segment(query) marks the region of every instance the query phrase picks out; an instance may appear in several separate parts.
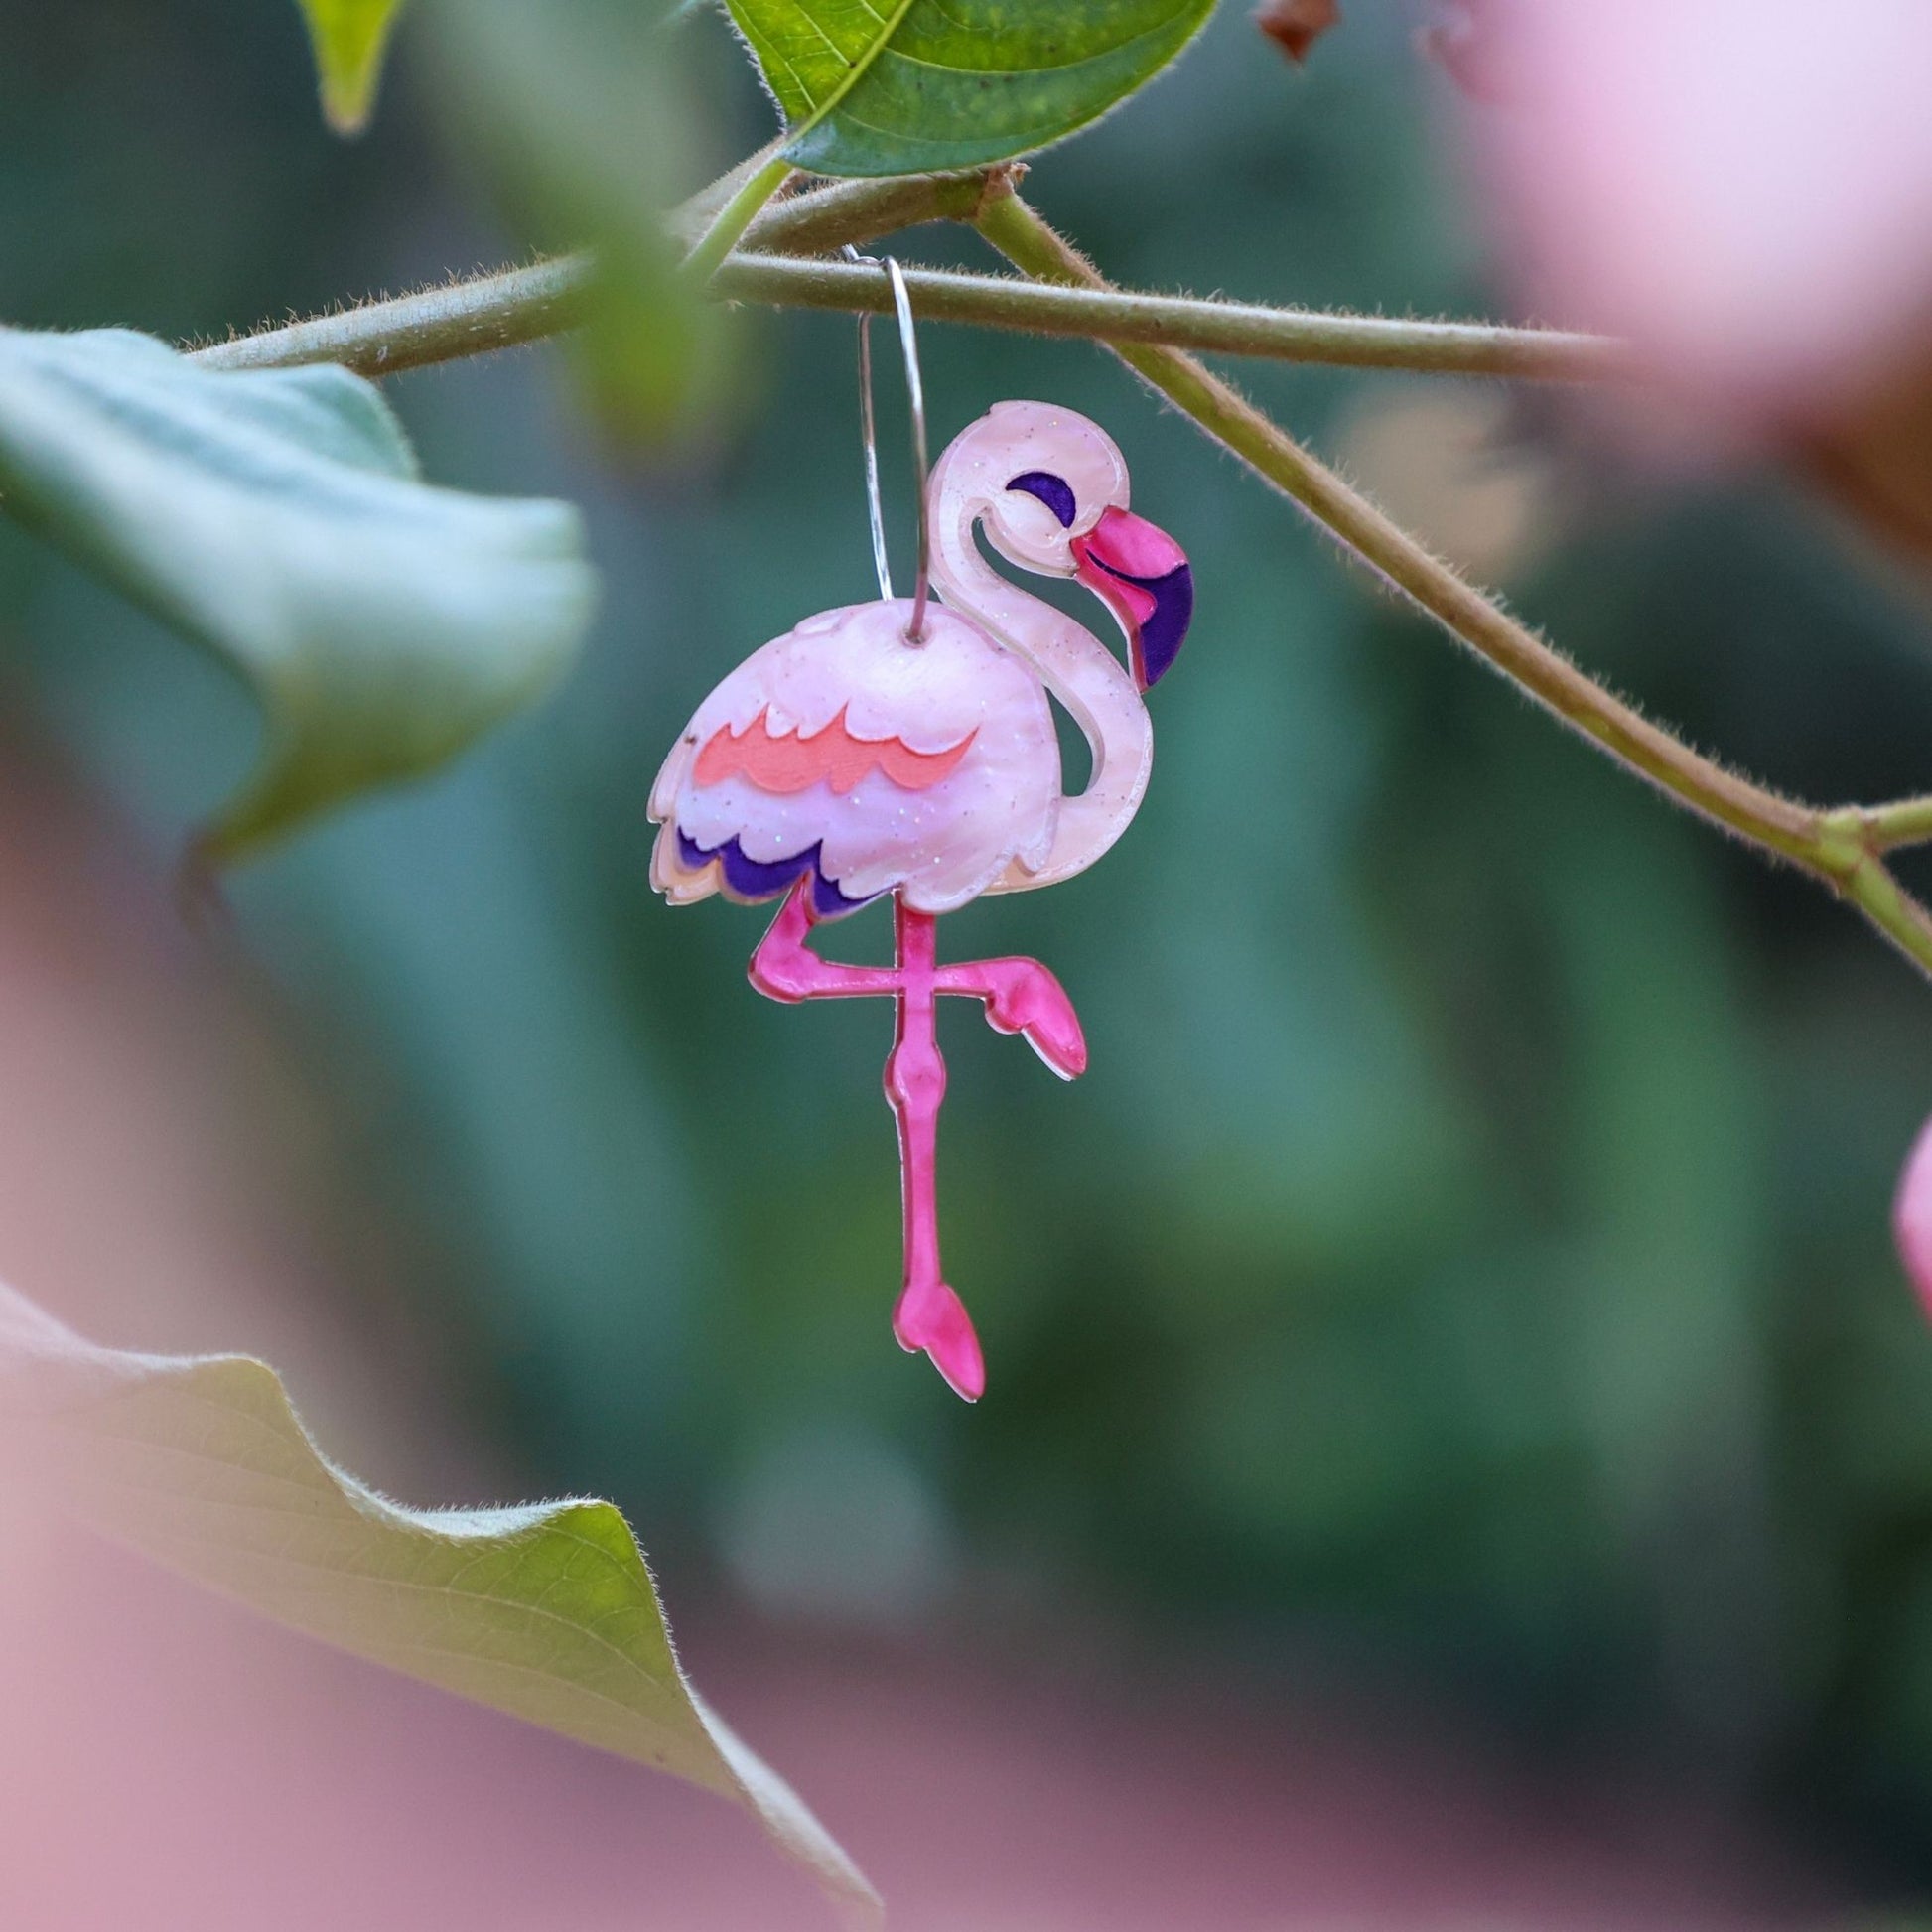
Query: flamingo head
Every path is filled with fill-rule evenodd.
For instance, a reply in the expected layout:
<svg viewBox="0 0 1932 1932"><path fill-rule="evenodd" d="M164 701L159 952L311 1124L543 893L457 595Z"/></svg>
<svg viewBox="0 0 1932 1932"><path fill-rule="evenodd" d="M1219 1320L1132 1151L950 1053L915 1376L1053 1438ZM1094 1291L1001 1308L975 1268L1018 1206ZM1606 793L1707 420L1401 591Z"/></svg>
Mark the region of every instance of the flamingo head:
<svg viewBox="0 0 1932 1932"><path fill-rule="evenodd" d="M1187 558L1172 537L1129 509L1129 474L1118 446L1096 425L1074 411L1035 402L1003 401L961 437L946 461L963 458L976 483L983 529L994 548L1016 566L1036 573L1076 578L1105 602L1125 632L1137 685L1145 692L1171 667L1186 634L1192 614L1193 586Z"/></svg>

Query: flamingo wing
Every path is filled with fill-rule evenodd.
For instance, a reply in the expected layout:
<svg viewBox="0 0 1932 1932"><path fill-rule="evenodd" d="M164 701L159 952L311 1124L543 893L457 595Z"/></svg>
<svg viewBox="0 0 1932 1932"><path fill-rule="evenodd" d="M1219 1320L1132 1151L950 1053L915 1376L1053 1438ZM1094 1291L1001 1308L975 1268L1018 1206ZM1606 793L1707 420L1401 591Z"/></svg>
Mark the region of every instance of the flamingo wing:
<svg viewBox="0 0 1932 1932"><path fill-rule="evenodd" d="M905 643L906 605L875 603L820 615L752 655L707 697L664 764L651 794L650 815L661 827L652 861L653 883L677 903L719 893L743 900L768 900L809 877L817 914L836 917L893 891L918 911L941 912L968 901L1016 862L1039 864L1051 843L1060 792L1058 750L1044 689L1027 665L958 614L932 607L920 645Z"/></svg>

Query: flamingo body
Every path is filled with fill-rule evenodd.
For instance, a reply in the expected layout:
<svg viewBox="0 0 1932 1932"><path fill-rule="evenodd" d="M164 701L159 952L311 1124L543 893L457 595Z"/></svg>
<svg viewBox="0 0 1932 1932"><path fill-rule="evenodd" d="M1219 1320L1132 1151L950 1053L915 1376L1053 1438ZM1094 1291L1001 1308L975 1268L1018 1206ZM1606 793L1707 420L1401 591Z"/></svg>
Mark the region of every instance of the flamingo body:
<svg viewBox="0 0 1932 1932"><path fill-rule="evenodd" d="M1171 665L1192 618L1192 573L1174 541L1128 510L1128 467L1113 441L1086 418L1049 404L1003 401L954 440L932 473L927 495L935 603L914 641L910 601L890 600L820 613L756 651L705 699L665 760L650 794L653 884L675 904L711 897L785 901L750 963L753 986L779 1002L889 995L898 1018L884 1081L900 1140L905 1269L893 1326L902 1347L926 1351L952 1387L971 1401L983 1392L986 1368L970 1317L940 1269L935 1180L937 1117L947 1078L934 1028L940 996L975 998L996 1031L1023 1035L1062 1078L1083 1072L1088 1054L1077 1015L1056 977L1029 957L940 962L934 920L984 893L1034 890L1083 872L1113 846L1139 809L1152 765L1152 727L1142 695ZM1081 581L1113 613L1129 649L1125 666L1085 627L1000 575L977 550L974 531L1022 571ZM814 925L889 895L895 899L896 964L851 966L820 956L808 942ZM1061 702L1093 753L1083 791L1065 796L1051 699Z"/></svg>
<svg viewBox="0 0 1932 1932"><path fill-rule="evenodd" d="M771 898L807 879L818 917L838 916L891 892L914 911L935 915L964 905L1014 866L1036 869L1052 845L1061 791L1060 756L1046 693L1035 671L971 621L940 606L929 607L921 644L907 646L908 601L853 606L818 614L757 651L721 682L699 708L660 771L649 805L658 830L652 882L676 903L720 893L745 901Z"/></svg>

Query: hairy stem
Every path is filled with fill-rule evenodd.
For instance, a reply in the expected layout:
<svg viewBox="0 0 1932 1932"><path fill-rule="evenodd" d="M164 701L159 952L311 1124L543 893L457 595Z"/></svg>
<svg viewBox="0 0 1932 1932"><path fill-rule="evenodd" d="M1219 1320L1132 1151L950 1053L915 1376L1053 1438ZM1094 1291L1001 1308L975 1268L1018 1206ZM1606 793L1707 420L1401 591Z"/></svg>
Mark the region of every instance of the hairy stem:
<svg viewBox="0 0 1932 1932"><path fill-rule="evenodd" d="M316 317L205 346L195 356L208 366L235 370L332 361L375 377L526 344L573 328L583 321L595 286L595 263L587 254L576 254ZM1006 192L1007 177L999 171L987 176L933 176L847 182L770 203L757 212L745 238L763 245L805 251L858 243L930 219L971 219L992 195ZM669 218L674 234L702 230L703 222L680 209Z"/></svg>
<svg viewBox="0 0 1932 1932"><path fill-rule="evenodd" d="M1604 339L1553 331L1339 315L910 268L905 275L915 312L922 319L1301 361L1445 373L1582 380L1613 375L1621 367L1618 345ZM236 338L198 351L209 365L233 368L335 360L373 376L521 345L581 323L594 281L594 263L580 253ZM724 258L706 288L716 298L771 305L885 311L891 295L877 272L844 263L795 259L936 219L972 220L1012 191L1012 170L847 182L768 202L756 212L742 238L749 248ZM737 171L737 190L707 190L669 218L673 233L698 247L759 171Z"/></svg>
<svg viewBox="0 0 1932 1932"><path fill-rule="evenodd" d="M1001 167L978 173L850 180L822 186L766 205L745 236L748 247L806 255L834 250L848 243L863 245L884 235L934 220L972 221L990 201L1013 191L1015 170Z"/></svg>
<svg viewBox="0 0 1932 1932"><path fill-rule="evenodd" d="M1932 841L1932 796L1919 795L1868 808L1851 808L1834 816L1841 824L1855 825L1872 851L1881 852Z"/></svg>
<svg viewBox="0 0 1932 1932"><path fill-rule="evenodd" d="M1051 286L1002 277L907 268L904 280L919 318L1054 335L1308 362L1440 373L1584 380L1612 376L1621 368L1619 346L1606 339L1563 332L1323 313L1080 286ZM892 299L877 274L845 263L804 261L760 254L741 254L725 263L711 281L712 292L730 299L781 306L888 312Z"/></svg>
<svg viewBox="0 0 1932 1932"><path fill-rule="evenodd" d="M573 255L327 314L202 346L192 351L195 361L224 371L334 362L370 377L511 347L569 330L582 321L596 272L589 256Z"/></svg>
<svg viewBox="0 0 1932 1932"><path fill-rule="evenodd" d="M1824 813L1781 796L1710 760L1600 685L1420 544L1231 387L1187 354L1171 346L1117 342L1109 345L1137 374L1310 514L1380 577L1547 708L1679 802L1775 855L1788 859L1831 885L1923 969L1932 973L1932 918L1896 884L1865 827L1869 814ZM1107 286L1095 268L1016 195L983 208L976 223L988 240L1024 272L1047 281L1097 290Z"/></svg>

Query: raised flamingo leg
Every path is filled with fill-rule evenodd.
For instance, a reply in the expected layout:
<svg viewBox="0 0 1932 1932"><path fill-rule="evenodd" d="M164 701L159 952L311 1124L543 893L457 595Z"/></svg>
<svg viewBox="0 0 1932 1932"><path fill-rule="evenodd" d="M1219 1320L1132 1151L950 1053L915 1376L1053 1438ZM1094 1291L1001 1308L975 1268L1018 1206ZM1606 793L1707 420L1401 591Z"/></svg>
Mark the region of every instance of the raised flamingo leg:
<svg viewBox="0 0 1932 1932"><path fill-rule="evenodd" d="M748 973L754 987L768 998L788 1004L813 998L897 995L900 987L897 969L855 966L824 960L806 942L815 921L808 900L809 881L801 880L792 890L750 961Z"/></svg>
<svg viewBox="0 0 1932 1932"><path fill-rule="evenodd" d="M949 1385L969 1401L978 1400L986 1385L982 1351L965 1307L941 1275L936 1206L936 1131L947 1077L936 1039L935 1001L941 993L982 999L989 1024L1002 1033L1022 1033L1053 1071L1069 1079L1085 1069L1087 1054L1079 1021L1060 983L1041 963L1021 956L937 966L935 919L895 901L897 964L890 968L849 965L822 959L807 942L815 923L804 881L788 896L750 963L750 978L757 989L779 1002L891 994L897 1003L896 1040L886 1068L885 1089L897 1124L901 1158L905 1282L895 1311L895 1334L905 1349L926 1351Z"/></svg>

